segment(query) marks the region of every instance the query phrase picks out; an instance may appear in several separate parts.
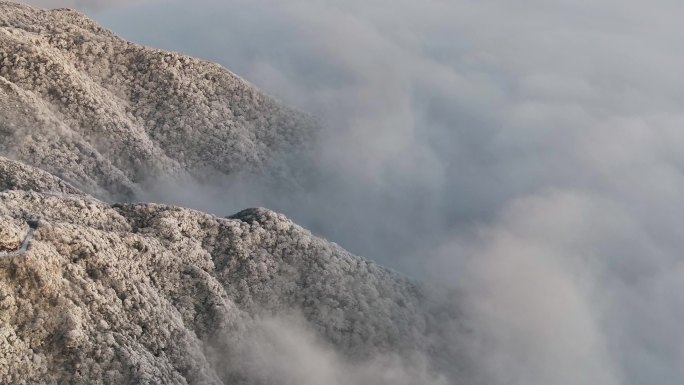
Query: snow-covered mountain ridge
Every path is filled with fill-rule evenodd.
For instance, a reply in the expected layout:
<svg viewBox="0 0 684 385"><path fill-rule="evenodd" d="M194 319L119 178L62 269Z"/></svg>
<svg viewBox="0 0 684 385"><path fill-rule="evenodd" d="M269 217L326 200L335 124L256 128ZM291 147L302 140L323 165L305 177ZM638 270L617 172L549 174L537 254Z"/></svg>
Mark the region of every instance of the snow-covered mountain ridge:
<svg viewBox="0 0 684 385"><path fill-rule="evenodd" d="M0 2L0 153L46 170L98 196L115 199L132 197L145 181L191 175L201 181L217 173L227 175L242 172L262 172L266 165L273 168L275 159L311 140L316 128L312 120L303 114L284 106L219 65L130 43L105 30L80 13L64 9L42 10L10 2Z"/></svg>
<svg viewBox="0 0 684 385"><path fill-rule="evenodd" d="M260 316L286 314L296 308L319 335L349 357L370 357L379 353L401 354L437 348L428 336L436 321L426 313L420 288L410 280L350 254L338 246L315 237L280 214L264 209L249 209L225 219L191 210L156 204L109 204L82 193L74 194L55 176L0 158L0 217L3 243L16 242L27 230L26 220L39 215L41 219L27 255L0 259L1 356L0 377L3 383L235 383L258 383L236 359ZM33 180L32 190L14 189L17 172Z"/></svg>
<svg viewBox="0 0 684 385"><path fill-rule="evenodd" d="M180 55L142 47L122 40L77 12L62 9L47 11L0 0L0 253L0 333L0 383L141 384L302 384L301 379L328 384L447 384L437 372L449 358L444 330L453 316L447 309L435 308L420 284L317 237L282 215L264 208L248 209L226 218L173 206L151 203L126 203L156 181L191 176L195 181L243 173L279 173L279 159L305 149L318 128L308 116L282 105L220 66Z"/></svg>

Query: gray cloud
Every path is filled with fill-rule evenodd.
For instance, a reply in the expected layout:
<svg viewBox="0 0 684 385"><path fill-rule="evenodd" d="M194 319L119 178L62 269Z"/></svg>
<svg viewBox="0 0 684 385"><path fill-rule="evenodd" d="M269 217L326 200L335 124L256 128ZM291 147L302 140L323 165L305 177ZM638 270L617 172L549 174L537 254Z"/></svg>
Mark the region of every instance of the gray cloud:
<svg viewBox="0 0 684 385"><path fill-rule="evenodd" d="M684 80L679 71L684 55L677 47L684 34L679 18L684 4L667 0L650 3L610 0L586 2L491 1L399 1L347 2L315 1L171 2L162 8L150 5L106 11L97 18L129 39L218 61L270 92L319 116L326 125L305 190L284 190L259 180L226 183L222 189L202 191L204 208L224 213L259 204L275 208L349 249L419 277L452 285L466 294L462 305L474 333L455 337L476 364L475 377L486 384L677 384L683 376L684 338L679 322L684 318L682 249L684 244L684 152L681 104ZM198 205L195 194L166 198Z"/></svg>

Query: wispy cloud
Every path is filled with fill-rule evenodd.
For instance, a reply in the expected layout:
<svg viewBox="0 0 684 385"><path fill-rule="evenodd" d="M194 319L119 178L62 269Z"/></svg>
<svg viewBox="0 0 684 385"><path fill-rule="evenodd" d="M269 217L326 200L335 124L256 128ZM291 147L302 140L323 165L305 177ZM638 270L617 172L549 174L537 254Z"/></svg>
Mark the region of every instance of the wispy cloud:
<svg viewBox="0 0 684 385"><path fill-rule="evenodd" d="M446 378L432 374L425 358L417 356L409 360L397 356L387 355L368 357L363 360L352 360L337 353L334 348L320 340L301 316L290 315L257 320L244 337L236 349L240 359L231 370L238 374L250 379L251 383L293 385L411 385L415 384L430 385L448 385Z"/></svg>

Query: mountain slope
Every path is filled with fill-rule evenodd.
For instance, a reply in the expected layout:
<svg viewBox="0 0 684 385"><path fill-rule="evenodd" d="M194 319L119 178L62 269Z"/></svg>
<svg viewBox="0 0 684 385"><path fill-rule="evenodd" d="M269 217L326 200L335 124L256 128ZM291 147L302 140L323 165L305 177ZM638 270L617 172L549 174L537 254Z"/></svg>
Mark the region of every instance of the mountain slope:
<svg viewBox="0 0 684 385"><path fill-rule="evenodd" d="M141 184L159 179L191 175L203 180L217 173L227 175L243 172L260 172L277 166L276 160L311 140L316 128L309 118L280 104L220 66L178 54L147 48L124 41L79 13L65 9L42 10L0 0L0 154L40 167L95 195L115 199L129 199L142 188Z"/></svg>
<svg viewBox="0 0 684 385"><path fill-rule="evenodd" d="M177 178L202 183L218 176L268 173L293 176L283 159L305 153L317 130L310 118L279 103L218 65L125 42L80 14L67 10L41 10L0 0L0 383L27 384L155 383L172 384L446 384L436 371L452 370L451 341L443 336L453 317L450 309L434 308L423 287L412 280L358 257L294 224L282 215L266 209L248 209L226 218L172 206L149 203L123 203L145 195L146 188Z"/></svg>
<svg viewBox="0 0 684 385"><path fill-rule="evenodd" d="M64 194L83 194L82 192L60 179L44 171L4 157L0 156L0 191L7 190L20 190L37 191Z"/></svg>
<svg viewBox="0 0 684 385"><path fill-rule="evenodd" d="M0 227L16 229L13 234L2 233L0 242L13 242L26 228L26 221L35 216L42 218L26 255L0 259L0 382L5 383L197 383L258 383L238 364L240 354L259 317L300 312L317 335L350 357L362 358L385 352L397 354L429 350L428 319L423 307L421 290L409 280L348 253L337 246L317 238L280 215L264 209L250 209L226 219L186 209L156 204L107 204L83 194L70 194L47 173L33 170L34 186L48 186L37 191L9 190L0 191ZM16 180L16 173L4 172L0 181ZM19 172L32 172L26 165Z"/></svg>

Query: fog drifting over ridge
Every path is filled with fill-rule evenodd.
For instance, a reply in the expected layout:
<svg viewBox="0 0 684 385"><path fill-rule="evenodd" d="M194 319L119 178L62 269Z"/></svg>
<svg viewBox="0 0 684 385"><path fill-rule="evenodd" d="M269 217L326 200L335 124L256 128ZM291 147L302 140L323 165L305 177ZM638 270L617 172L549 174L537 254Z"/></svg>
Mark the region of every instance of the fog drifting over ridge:
<svg viewBox="0 0 684 385"><path fill-rule="evenodd" d="M263 190L259 181L208 192L199 200L176 196L166 198L223 214L258 205L276 209L354 252L422 278L454 285L465 293L464 312L474 331L469 339L456 338L476 363L482 384L677 384L684 375L684 336L680 325L684 315L684 270L679 253L683 245L684 135L680 108L684 82L678 71L684 59L677 45L684 31L677 19L684 5L664 0L647 5L634 1L552 2L386 1L337 3L329 1L205 2L174 2L122 7L90 14L126 39L215 60L284 101L316 114L326 126L315 162L324 178L306 193Z"/></svg>

